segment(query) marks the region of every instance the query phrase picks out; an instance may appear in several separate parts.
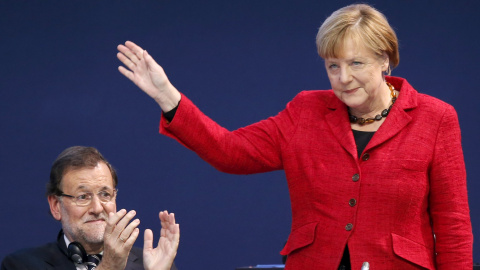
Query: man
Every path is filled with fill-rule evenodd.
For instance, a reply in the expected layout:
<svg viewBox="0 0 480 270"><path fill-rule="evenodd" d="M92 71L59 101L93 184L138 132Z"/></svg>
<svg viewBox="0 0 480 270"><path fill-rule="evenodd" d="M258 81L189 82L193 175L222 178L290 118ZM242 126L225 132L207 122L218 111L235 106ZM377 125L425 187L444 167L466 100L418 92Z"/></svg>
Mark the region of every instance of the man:
<svg viewBox="0 0 480 270"><path fill-rule="evenodd" d="M173 263L179 243L179 225L175 223L174 214L163 211L159 213L162 229L157 248L153 248L153 233L150 229L145 230L143 256L141 248L132 247L139 234L138 224L141 222L137 219L133 220L136 211L116 210L116 188L118 180L115 170L101 154L98 150L92 147L75 146L66 149L58 156L51 168L50 180L47 186L47 196L52 216L62 224L62 229L59 234L56 241L40 247L22 250L7 256L2 263L1 270L14 269L95 269L99 270L114 269L135 269L160 270L177 269Z"/></svg>

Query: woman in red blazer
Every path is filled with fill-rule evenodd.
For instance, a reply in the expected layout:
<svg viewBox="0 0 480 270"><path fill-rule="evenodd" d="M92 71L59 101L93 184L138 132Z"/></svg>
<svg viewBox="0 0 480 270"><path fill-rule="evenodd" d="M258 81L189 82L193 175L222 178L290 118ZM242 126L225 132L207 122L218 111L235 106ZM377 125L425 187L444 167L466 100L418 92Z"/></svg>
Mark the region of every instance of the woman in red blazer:
<svg viewBox="0 0 480 270"><path fill-rule="evenodd" d="M437 99L417 92L405 79L388 76L399 61L397 37L382 13L367 5L351 5L335 11L322 25L317 36L318 53L323 58L332 89L320 91L305 91L298 94L278 115L232 132L220 126L200 112L196 106L170 83L162 68L142 48L131 42L118 46L118 57L129 69L119 67L120 72L156 100L164 112L160 126L160 132L174 138L221 171L238 174L248 174L284 169L286 174L292 205L292 229L287 243L281 254L288 255L286 269L359 269L367 261L372 269L472 269L472 234L467 196L465 171L458 119L453 107Z"/></svg>

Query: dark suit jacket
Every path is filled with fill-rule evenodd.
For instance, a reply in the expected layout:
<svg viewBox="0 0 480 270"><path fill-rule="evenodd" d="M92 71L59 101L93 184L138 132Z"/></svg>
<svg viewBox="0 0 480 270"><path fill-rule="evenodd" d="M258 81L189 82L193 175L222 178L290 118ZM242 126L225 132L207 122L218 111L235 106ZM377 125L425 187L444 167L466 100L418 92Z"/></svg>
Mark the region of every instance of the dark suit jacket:
<svg viewBox="0 0 480 270"><path fill-rule="evenodd" d="M239 174L251 174L283 169L286 174L290 194L292 213L292 229L287 243L281 254L289 256L285 266L287 270L334 269L338 268L346 243L349 249L352 269L360 269L363 262L368 261L372 269L404 270L409 269L472 269L472 233L467 196L465 168L461 144L459 123L453 107L435 98L417 92L404 78L385 77L401 93L385 121L371 139L359 159L346 105L330 90L300 92L278 115L231 132L205 116L184 94L171 123L162 116L160 132L175 139L192 150L220 171Z"/></svg>
<svg viewBox="0 0 480 270"><path fill-rule="evenodd" d="M67 269L76 270L74 263L69 258L67 254L67 248L64 239L63 232L61 231L58 236L56 242L52 242L42 246L34 248L23 249L7 256L4 259L1 266L1 270L22 269ZM134 246L129 255L125 270L143 270L143 250ZM177 269L174 264L171 270L175 270Z"/></svg>

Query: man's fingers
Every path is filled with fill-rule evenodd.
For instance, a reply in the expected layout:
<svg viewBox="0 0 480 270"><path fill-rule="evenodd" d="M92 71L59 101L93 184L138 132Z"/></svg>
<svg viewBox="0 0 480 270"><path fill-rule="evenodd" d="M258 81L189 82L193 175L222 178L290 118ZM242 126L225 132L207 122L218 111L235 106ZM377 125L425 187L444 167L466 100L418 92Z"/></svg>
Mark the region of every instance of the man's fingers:
<svg viewBox="0 0 480 270"><path fill-rule="evenodd" d="M175 218L174 213L170 213L168 218L169 218L170 225L171 224L175 224Z"/></svg>
<svg viewBox="0 0 480 270"><path fill-rule="evenodd" d="M139 229L138 228L134 228L133 230L124 243L124 246L129 248L130 250L131 248L138 237L139 233Z"/></svg>
<svg viewBox="0 0 480 270"><path fill-rule="evenodd" d="M161 222L163 222L167 221L168 217L168 211L164 210L166 211L160 211L159 214L159 218Z"/></svg>
<svg viewBox="0 0 480 270"><path fill-rule="evenodd" d="M133 209L127 213L126 209L122 209L116 213L110 213L106 228L105 227L105 232L113 241L118 240L122 242L126 242L131 236L133 232L139 224L141 220L135 219L132 223L128 224L131 220L136 214L136 213ZM138 235L138 231L135 238L135 240Z"/></svg>
<svg viewBox="0 0 480 270"><path fill-rule="evenodd" d="M180 237L180 233L179 224L175 224L174 227L174 231L175 233L173 235L175 245L178 246Z"/></svg>
<svg viewBox="0 0 480 270"><path fill-rule="evenodd" d="M146 229L144 233L144 249L145 251L153 249L153 234L152 230L148 229Z"/></svg>
<svg viewBox="0 0 480 270"><path fill-rule="evenodd" d="M127 242L127 239L131 238L131 237L137 228L137 227L140 223L140 221L139 219L135 219L135 220L128 224L128 226L126 226L120 234L118 238L121 242ZM135 238L138 236L138 233L137 236Z"/></svg>
<svg viewBox="0 0 480 270"><path fill-rule="evenodd" d="M136 214L135 210L131 210L122 217L117 223L115 227L114 231L118 233L117 235L121 235L119 234L126 228L128 224Z"/></svg>
<svg viewBox="0 0 480 270"><path fill-rule="evenodd" d="M124 209L122 209L115 213L111 212L110 211L105 231L108 235L109 234L113 233L113 231L115 228L118 221L126 214L126 210Z"/></svg>
<svg viewBox="0 0 480 270"><path fill-rule="evenodd" d="M166 237L167 233L167 231L169 228L169 216L168 211L164 210L166 211L161 211L159 214L160 221L161 223L161 227L160 236L162 237Z"/></svg>
<svg viewBox="0 0 480 270"><path fill-rule="evenodd" d="M174 213L170 213L170 215L167 211L163 211L159 213L162 228L161 229L161 237L164 237L174 241L177 242L179 241L179 225L175 223L175 218Z"/></svg>

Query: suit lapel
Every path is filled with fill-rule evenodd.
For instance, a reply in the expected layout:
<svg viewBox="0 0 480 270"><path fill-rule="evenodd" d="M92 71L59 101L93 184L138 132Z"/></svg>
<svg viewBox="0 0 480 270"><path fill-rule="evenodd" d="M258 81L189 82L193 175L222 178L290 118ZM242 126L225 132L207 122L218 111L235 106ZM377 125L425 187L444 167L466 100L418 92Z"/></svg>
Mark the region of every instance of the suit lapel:
<svg viewBox="0 0 480 270"><path fill-rule="evenodd" d="M45 263L51 266L46 269L56 269L54 270L68 269L75 270L76 268L73 262L69 258L67 254L67 248L64 239L64 235L62 229L57 236L57 245L53 246L50 251L48 257L45 258Z"/></svg>
<svg viewBox="0 0 480 270"><path fill-rule="evenodd" d="M134 246L130 252L125 269L126 270L134 270L139 269L137 270L143 269L143 261L141 257L143 253L143 250L135 247Z"/></svg>
<svg viewBox="0 0 480 270"><path fill-rule="evenodd" d="M49 251L47 256L45 256L44 260L47 266L46 269L57 270L63 270L67 269L76 270L74 263L69 259L66 245L65 243L63 231L60 231L57 237L57 245L52 246ZM143 270L143 264L142 257L143 250L135 247L133 247L130 253L127 261L126 270Z"/></svg>
<svg viewBox="0 0 480 270"><path fill-rule="evenodd" d="M55 262L46 262L52 265L52 268L48 268L48 269L61 270L71 269L72 270L76 270L76 268L73 262L69 260L68 261L60 260L56 260ZM51 264L53 263L53 265Z"/></svg>

